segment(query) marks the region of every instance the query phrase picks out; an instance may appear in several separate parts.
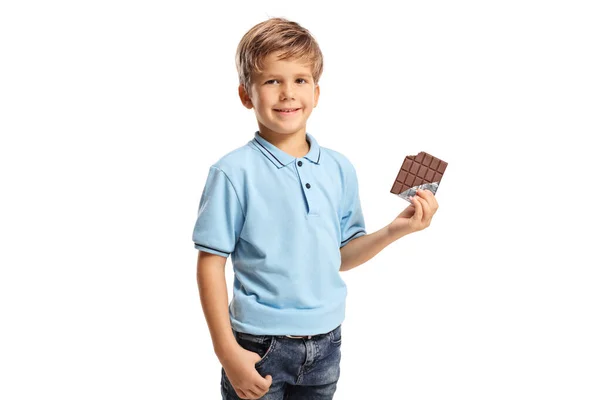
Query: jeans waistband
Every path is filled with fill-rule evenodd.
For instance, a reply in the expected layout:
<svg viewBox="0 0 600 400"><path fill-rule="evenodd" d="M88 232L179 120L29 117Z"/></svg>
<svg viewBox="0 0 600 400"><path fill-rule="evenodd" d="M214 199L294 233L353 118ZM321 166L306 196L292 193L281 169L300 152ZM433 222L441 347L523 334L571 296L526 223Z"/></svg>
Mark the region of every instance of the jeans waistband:
<svg viewBox="0 0 600 400"><path fill-rule="evenodd" d="M272 335L275 337L281 338L302 339L312 339L328 335L332 332L339 328L341 325L328 332L319 334L309 335ZM264 336L266 337L271 335L258 335L259 336ZM232 330L235 336L236 332L237 331L233 330ZM243 333L247 336L248 334ZM241 332L237 334L242 334ZM257 335L253 335L253 336L257 336Z"/></svg>
<svg viewBox="0 0 600 400"><path fill-rule="evenodd" d="M328 335L336 329L339 327L337 327L332 330L332 331L320 334L310 335L297 336L295 335L282 335L285 337L295 339L310 339L323 336Z"/></svg>

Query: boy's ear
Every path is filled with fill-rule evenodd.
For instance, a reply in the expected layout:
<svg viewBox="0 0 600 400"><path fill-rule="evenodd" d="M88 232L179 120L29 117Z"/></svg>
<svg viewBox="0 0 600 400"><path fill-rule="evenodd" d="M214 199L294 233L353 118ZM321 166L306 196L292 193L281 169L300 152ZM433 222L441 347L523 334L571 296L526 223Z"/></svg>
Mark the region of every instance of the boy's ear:
<svg viewBox="0 0 600 400"><path fill-rule="evenodd" d="M320 94L320 86L318 84L316 85L315 86L314 100L314 104L313 108L315 108L317 106Z"/></svg>
<svg viewBox="0 0 600 400"><path fill-rule="evenodd" d="M253 108L252 102L248 94L244 88L244 87L241 83L238 88L238 91L240 99L242 103L246 108L251 109Z"/></svg>

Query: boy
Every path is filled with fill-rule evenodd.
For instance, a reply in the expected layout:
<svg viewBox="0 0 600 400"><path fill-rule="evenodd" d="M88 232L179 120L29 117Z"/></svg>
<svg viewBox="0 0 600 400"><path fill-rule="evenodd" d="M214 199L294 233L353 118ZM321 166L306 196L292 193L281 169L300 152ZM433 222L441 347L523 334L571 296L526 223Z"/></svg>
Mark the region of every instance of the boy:
<svg viewBox="0 0 600 400"><path fill-rule="evenodd" d="M199 250L197 273L201 302L210 332L215 352L222 366L221 392L224 399L332 399L340 373L341 327L345 311L346 286L339 273L363 264L400 237L427 227L439 205L430 191L418 192L411 204L389 225L374 233L367 234L360 204L356 172L350 161L340 153L319 146L314 136L306 132L306 121L318 102L320 91L318 83L323 67L320 48L308 31L296 23L280 18L272 18L255 26L246 33L238 45L236 60L240 84L238 90L242 104L255 112L259 129L247 144L232 151L211 166L201 199L193 236L195 248ZM234 272L233 298L229 306L224 268L228 254L232 257Z"/></svg>

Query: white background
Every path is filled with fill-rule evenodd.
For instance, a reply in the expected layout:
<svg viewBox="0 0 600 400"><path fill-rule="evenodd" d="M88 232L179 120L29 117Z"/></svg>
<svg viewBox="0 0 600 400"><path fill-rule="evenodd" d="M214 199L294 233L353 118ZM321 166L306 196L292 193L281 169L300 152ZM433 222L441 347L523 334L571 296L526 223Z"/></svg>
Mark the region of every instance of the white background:
<svg viewBox="0 0 600 400"><path fill-rule="evenodd" d="M238 40L255 24L273 16L285 17L305 25L317 39L325 56L320 102L307 126L322 146L345 153L357 170L367 230L372 233L388 224L408 203L389 192L404 156L426 151L450 163L436 197L440 206L429 229L401 238L364 265L342 275L348 286L347 313L343 326L342 371L335 399L486 399L600 399L600 276L598 255L598 160L596 138L600 132L600 14L591 1L499 1L339 2L253 2L121 1L4 1L0 7L0 241L0 375L1 399L219 399L220 365L214 353L196 288L196 251L190 238L208 168L228 151L248 143L257 127L254 114L239 103L234 56ZM231 295L233 273L229 259L226 274Z"/></svg>

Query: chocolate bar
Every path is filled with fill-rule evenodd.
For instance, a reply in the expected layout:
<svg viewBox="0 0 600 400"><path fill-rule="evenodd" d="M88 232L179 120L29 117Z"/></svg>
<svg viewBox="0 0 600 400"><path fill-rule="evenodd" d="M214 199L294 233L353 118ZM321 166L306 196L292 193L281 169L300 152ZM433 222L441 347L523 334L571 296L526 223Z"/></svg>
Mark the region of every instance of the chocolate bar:
<svg viewBox="0 0 600 400"><path fill-rule="evenodd" d="M398 174L390 192L410 202L412 201L408 198L415 196L417 189L426 189L435 194L448 164L445 162L425 152L420 152L417 156L412 155L406 156Z"/></svg>

